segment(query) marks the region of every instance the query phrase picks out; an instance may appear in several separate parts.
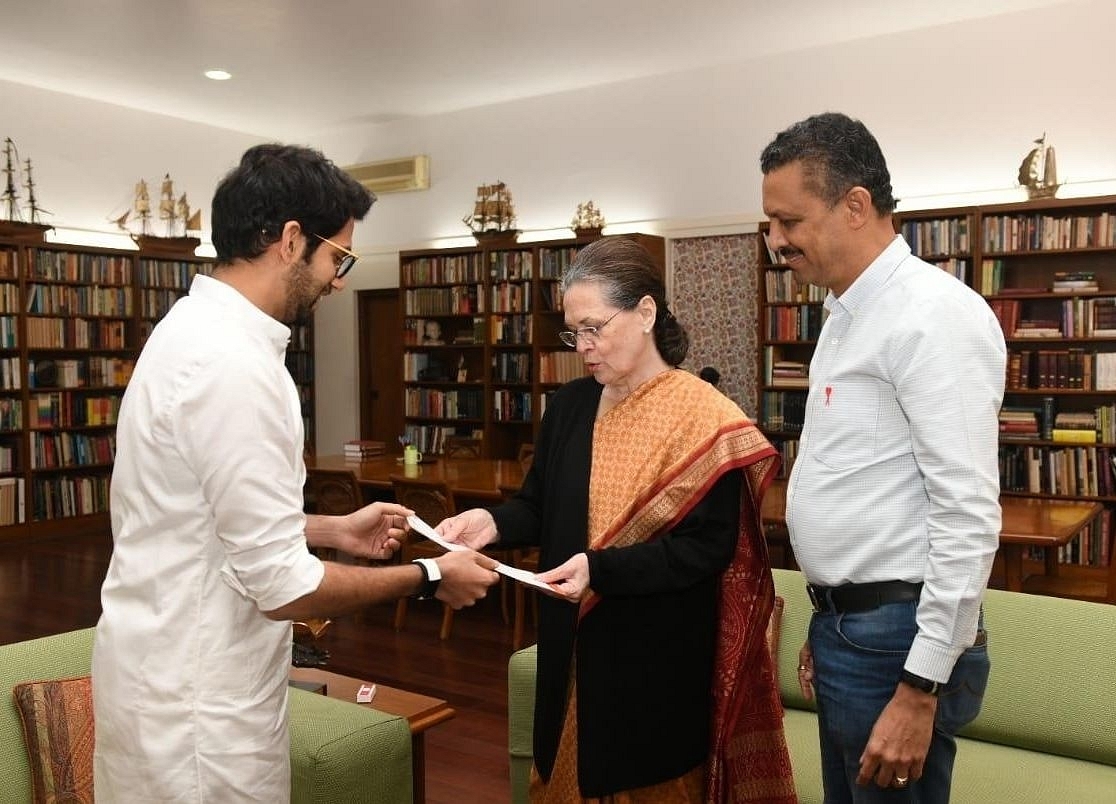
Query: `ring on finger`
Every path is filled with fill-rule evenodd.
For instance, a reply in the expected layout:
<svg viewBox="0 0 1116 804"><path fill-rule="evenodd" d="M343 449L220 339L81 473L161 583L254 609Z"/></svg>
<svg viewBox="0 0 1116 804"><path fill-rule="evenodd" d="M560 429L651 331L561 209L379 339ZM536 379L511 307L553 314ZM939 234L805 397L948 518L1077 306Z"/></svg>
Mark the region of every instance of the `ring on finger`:
<svg viewBox="0 0 1116 804"><path fill-rule="evenodd" d="M907 785L909 780L908 776L895 776L895 783L897 787L903 787Z"/></svg>

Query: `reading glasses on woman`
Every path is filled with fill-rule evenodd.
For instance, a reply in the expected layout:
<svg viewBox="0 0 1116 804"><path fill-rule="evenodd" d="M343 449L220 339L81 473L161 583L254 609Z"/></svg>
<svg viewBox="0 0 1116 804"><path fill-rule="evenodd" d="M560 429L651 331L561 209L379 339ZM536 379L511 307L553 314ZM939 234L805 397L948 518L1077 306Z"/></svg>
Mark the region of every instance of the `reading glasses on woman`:
<svg viewBox="0 0 1116 804"><path fill-rule="evenodd" d="M600 331L618 315L623 309L616 312L600 325L582 327L575 330L568 330L559 332L558 337L566 346L576 349L578 344L579 339L583 339L588 343L596 343L598 339Z"/></svg>
<svg viewBox="0 0 1116 804"><path fill-rule="evenodd" d="M344 254L344 255L337 264L335 278L340 279L344 277L352 268L359 258L359 256L350 250L323 236L315 234L314 236Z"/></svg>

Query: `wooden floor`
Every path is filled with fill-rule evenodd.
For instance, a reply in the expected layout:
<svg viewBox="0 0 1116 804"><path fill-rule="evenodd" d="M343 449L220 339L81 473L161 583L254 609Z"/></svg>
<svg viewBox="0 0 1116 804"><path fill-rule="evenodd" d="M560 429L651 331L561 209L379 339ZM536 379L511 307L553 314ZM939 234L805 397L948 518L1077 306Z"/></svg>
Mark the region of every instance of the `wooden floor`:
<svg viewBox="0 0 1116 804"><path fill-rule="evenodd" d="M452 636L444 642L437 638L442 606L435 601L411 602L405 630L398 633L392 629L394 606L381 606L367 612L358 623L354 617L335 621L319 643L330 652L329 670L447 699L457 712L455 718L429 731L426 738L427 800L431 804L460 804L504 802L509 798L507 739L506 665L512 650L511 626L503 623L496 591L476 607L456 613ZM108 534L71 540L52 539L36 542L0 543L0 645L94 625L100 614L99 592L112 548Z"/></svg>

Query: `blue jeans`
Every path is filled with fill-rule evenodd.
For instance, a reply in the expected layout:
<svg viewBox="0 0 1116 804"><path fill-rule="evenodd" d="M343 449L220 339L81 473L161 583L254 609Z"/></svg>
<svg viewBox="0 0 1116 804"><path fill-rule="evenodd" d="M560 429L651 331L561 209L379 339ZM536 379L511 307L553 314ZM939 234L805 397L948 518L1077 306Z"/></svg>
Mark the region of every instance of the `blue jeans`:
<svg viewBox="0 0 1116 804"><path fill-rule="evenodd" d="M814 684L819 714L823 785L826 804L873 804L877 802L923 804L945 804L949 801L952 770L956 752L955 732L978 716L990 668L986 643L964 650L939 698L934 731L922 778L903 788L880 788L874 781L863 787L856 784L860 759L877 718L893 696L910 647L917 631L915 616L917 600L884 605L870 611L840 614L814 613L808 634L814 662Z"/></svg>

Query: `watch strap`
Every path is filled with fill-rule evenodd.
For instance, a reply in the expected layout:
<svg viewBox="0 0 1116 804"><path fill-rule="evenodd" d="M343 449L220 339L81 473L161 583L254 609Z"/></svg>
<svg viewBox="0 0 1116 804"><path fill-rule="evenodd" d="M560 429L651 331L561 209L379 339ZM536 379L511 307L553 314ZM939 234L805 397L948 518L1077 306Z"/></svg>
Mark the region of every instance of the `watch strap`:
<svg viewBox="0 0 1116 804"><path fill-rule="evenodd" d="M910 672L904 669L901 674L900 680L906 684L932 696L938 696L940 692L942 683L928 679Z"/></svg>
<svg viewBox="0 0 1116 804"><path fill-rule="evenodd" d="M413 560L412 563L418 565L422 571L424 580L418 592L412 597L421 600L434 598L441 580L441 575L440 570L435 560L430 558L419 558Z"/></svg>

